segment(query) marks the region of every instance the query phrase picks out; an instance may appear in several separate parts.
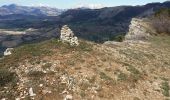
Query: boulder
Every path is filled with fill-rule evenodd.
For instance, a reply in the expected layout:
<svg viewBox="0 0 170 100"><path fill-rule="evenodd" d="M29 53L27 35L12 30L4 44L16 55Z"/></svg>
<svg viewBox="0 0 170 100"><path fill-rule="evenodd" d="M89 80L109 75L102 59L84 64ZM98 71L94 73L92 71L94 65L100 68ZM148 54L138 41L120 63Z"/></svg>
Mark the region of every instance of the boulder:
<svg viewBox="0 0 170 100"><path fill-rule="evenodd" d="M68 42L71 46L75 46L79 45L78 38L75 36L74 35L73 31L66 25L64 25L61 30L60 40L63 42Z"/></svg>
<svg viewBox="0 0 170 100"><path fill-rule="evenodd" d="M30 88L29 91L29 95L32 97L36 95L33 91L33 88Z"/></svg>
<svg viewBox="0 0 170 100"><path fill-rule="evenodd" d="M12 48L7 48L4 52L4 56L7 56L12 54L12 52L10 52L14 49Z"/></svg>

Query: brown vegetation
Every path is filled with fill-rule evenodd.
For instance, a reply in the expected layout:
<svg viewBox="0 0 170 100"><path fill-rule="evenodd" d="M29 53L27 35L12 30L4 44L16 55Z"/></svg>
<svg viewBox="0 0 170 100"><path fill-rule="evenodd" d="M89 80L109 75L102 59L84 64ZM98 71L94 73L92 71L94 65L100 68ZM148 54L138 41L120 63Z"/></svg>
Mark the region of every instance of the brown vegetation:
<svg viewBox="0 0 170 100"><path fill-rule="evenodd" d="M162 34L160 33L169 34L170 36L170 9L165 8L163 9L162 9L156 12L152 18L151 21L154 28L156 29L157 33Z"/></svg>

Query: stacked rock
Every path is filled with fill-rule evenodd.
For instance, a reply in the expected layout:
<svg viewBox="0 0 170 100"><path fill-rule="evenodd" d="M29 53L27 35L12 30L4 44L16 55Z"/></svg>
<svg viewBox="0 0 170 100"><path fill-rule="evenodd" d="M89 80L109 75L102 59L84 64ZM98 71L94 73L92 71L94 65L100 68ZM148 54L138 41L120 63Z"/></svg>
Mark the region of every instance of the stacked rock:
<svg viewBox="0 0 170 100"><path fill-rule="evenodd" d="M75 46L79 45L78 38L75 36L74 35L73 31L66 25L64 25L61 30L60 40L64 42L68 42L71 46Z"/></svg>

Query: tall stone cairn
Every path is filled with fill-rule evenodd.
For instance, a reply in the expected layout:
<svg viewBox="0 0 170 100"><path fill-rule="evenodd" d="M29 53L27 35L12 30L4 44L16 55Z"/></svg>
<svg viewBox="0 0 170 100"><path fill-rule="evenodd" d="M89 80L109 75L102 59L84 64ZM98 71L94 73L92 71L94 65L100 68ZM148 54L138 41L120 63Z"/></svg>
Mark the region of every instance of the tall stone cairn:
<svg viewBox="0 0 170 100"><path fill-rule="evenodd" d="M67 42L72 46L78 46L79 45L78 38L75 36L74 35L73 31L66 25L64 25L61 29L60 40L63 42Z"/></svg>

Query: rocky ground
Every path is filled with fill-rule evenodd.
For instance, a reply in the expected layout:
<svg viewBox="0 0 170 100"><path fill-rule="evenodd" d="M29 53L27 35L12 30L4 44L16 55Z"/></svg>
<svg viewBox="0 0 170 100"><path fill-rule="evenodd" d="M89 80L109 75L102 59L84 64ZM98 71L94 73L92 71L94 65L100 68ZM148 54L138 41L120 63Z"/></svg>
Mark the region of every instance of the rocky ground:
<svg viewBox="0 0 170 100"><path fill-rule="evenodd" d="M134 41L116 42L105 44L98 44L80 40L80 46L70 46L66 43L63 43L55 39L35 44L24 45L14 49L11 56L7 56L0 60L0 98L3 100L27 100L31 99L40 100L97 100L169 100L170 71L170 36L158 36L156 37L150 37L150 39L146 41Z"/></svg>

